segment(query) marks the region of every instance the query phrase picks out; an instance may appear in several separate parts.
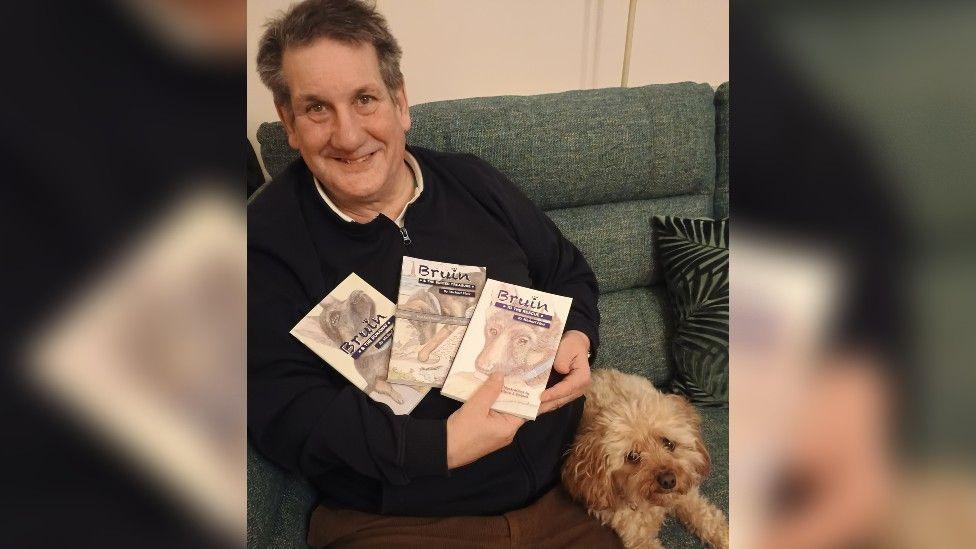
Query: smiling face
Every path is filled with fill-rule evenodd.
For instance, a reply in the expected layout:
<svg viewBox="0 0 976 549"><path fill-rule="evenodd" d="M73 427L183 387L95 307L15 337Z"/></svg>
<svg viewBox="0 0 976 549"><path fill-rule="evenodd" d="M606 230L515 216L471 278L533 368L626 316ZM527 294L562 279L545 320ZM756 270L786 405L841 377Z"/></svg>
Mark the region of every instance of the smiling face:
<svg viewBox="0 0 976 549"><path fill-rule="evenodd" d="M405 92L402 88L392 95L383 82L375 49L372 44L348 44L324 38L307 45L286 49L282 59L283 74L291 94L288 105L278 105L279 114L287 130L290 145L299 151L311 171L338 203L353 205L388 200L400 193L404 185L410 185L411 175L404 161L406 131L410 128L410 117Z"/></svg>

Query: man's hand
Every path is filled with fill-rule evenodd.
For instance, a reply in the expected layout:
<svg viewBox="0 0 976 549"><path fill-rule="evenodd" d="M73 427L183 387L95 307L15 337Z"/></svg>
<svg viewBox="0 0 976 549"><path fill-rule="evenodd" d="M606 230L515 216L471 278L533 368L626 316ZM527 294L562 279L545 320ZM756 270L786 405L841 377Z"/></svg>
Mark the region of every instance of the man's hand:
<svg viewBox="0 0 976 549"><path fill-rule="evenodd" d="M582 396L590 384L590 371L589 358L590 342L588 336L577 330L569 330L563 336L557 351L553 366L556 371L562 374L567 374L565 378L542 393L539 414L545 413L556 409Z"/></svg>
<svg viewBox="0 0 976 549"><path fill-rule="evenodd" d="M517 430L526 420L490 409L499 395L504 384L504 375L496 371L477 389L461 408L451 414L447 421L447 462L450 470L470 463L511 443Z"/></svg>

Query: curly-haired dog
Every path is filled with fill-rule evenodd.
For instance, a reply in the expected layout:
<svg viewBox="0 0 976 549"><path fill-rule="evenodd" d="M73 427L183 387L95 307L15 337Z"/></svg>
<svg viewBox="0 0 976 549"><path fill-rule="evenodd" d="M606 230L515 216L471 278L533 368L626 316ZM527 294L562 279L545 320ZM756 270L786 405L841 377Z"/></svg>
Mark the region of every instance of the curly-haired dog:
<svg viewBox="0 0 976 549"><path fill-rule="evenodd" d="M322 310L319 316L319 324L323 333L337 346L354 339L357 335L366 338L365 328L376 316L376 304L364 291L354 290L345 301L330 297L321 302ZM371 345L355 359L355 368L367 383L364 390L367 394L373 391L388 396L397 403L403 403L403 397L386 379L392 345L388 343L381 349L377 349L375 345Z"/></svg>
<svg viewBox="0 0 976 549"><path fill-rule="evenodd" d="M700 420L692 405L681 396L662 394L647 379L613 370L599 370L592 373L592 383L586 394L583 416L570 454L563 467L562 478L567 491L585 506L593 516L614 529L628 548L662 547L656 536L667 514L671 511L696 535L713 547L724 548L728 546L728 524L724 513L700 495L698 487L710 469L710 459L700 434Z"/></svg>

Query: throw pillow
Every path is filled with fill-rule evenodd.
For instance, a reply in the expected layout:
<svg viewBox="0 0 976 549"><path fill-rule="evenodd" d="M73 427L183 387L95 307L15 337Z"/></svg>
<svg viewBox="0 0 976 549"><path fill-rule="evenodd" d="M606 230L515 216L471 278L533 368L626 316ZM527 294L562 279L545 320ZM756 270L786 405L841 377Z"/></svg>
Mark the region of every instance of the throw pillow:
<svg viewBox="0 0 976 549"><path fill-rule="evenodd" d="M674 369L672 390L685 394L693 403L704 405L728 405L729 317L728 220L694 219L655 216L653 222L658 257L662 266L675 328L670 347Z"/></svg>

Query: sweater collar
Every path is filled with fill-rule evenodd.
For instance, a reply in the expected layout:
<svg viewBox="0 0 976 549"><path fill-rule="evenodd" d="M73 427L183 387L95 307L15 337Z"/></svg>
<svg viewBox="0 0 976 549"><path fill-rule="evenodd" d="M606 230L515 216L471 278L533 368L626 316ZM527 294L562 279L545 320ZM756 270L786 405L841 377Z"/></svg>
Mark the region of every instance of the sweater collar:
<svg viewBox="0 0 976 549"><path fill-rule="evenodd" d="M383 214L378 215L371 221L364 223L353 221L331 204L324 200L313 175L304 161L299 157L298 161L300 168L298 186L298 192L302 199L313 203L313 210L322 215L338 228L351 235L370 235L379 230L387 223L398 224ZM410 167L416 170L416 180L418 184L418 191L408 205L412 211L423 206L428 200L432 191L433 183L430 170L423 163L423 155L418 155L416 150L408 146L406 152L415 163ZM401 214L401 218L405 220L407 207Z"/></svg>

